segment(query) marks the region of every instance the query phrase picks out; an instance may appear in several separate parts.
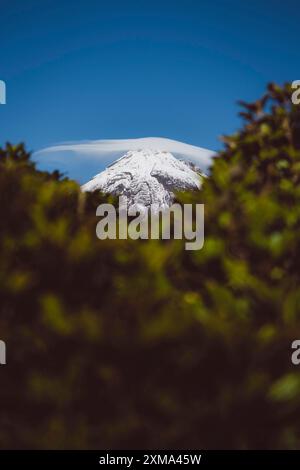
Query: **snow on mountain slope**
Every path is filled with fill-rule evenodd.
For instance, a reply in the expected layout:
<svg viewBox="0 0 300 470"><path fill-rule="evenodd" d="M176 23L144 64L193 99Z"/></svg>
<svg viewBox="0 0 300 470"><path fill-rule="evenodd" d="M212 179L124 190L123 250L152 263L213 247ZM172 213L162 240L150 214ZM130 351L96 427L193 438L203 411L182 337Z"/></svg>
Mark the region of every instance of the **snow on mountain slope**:
<svg viewBox="0 0 300 470"><path fill-rule="evenodd" d="M83 191L89 191L100 190L105 193L126 196L129 207L133 206L137 209L142 209L154 205L158 208L166 208L170 206L174 199L174 191L199 189L201 184L201 176L194 166L183 161L178 160L169 152L163 151L156 149L143 148L139 150L130 151L111 165L105 170L97 175L87 183L82 186Z"/></svg>
<svg viewBox="0 0 300 470"><path fill-rule="evenodd" d="M43 170L51 170L58 169L69 177L77 180L82 183L90 179L106 167L129 151L136 151L142 149L159 149L162 151L169 152L175 157L185 161L194 163L202 172L206 173L210 165L214 152L203 148L191 145L174 140L163 138L150 137L149 138L110 140L94 140L62 143L40 150L34 153L33 157L37 163L38 167Z"/></svg>
<svg viewBox="0 0 300 470"><path fill-rule="evenodd" d="M100 140L63 143L35 152L34 157L41 169L57 169L65 173L70 177L82 182L92 179L82 186L83 191L90 191L98 189L106 193L128 196L128 205L137 205L148 206L155 203L160 207L170 206L174 198L174 191L199 188L201 184L201 177L199 173L206 174L214 154L212 151L170 139L151 137L147 138L112 140Z"/></svg>

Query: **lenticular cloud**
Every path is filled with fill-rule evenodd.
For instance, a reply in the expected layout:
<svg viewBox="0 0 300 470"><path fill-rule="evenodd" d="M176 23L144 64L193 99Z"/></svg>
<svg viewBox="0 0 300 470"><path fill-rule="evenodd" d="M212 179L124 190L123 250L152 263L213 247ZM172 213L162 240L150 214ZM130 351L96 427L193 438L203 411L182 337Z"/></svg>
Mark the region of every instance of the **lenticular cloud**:
<svg viewBox="0 0 300 470"><path fill-rule="evenodd" d="M171 153L176 157L195 164L201 172L206 173L211 163L214 152L203 148L191 145L174 140L163 138L150 137L151 138L100 140L96 140L77 142L68 142L55 145L36 152L33 156L40 168L51 170L57 169L82 183L85 182L108 165L118 158L122 157L127 151L136 151L144 149L148 149Z"/></svg>

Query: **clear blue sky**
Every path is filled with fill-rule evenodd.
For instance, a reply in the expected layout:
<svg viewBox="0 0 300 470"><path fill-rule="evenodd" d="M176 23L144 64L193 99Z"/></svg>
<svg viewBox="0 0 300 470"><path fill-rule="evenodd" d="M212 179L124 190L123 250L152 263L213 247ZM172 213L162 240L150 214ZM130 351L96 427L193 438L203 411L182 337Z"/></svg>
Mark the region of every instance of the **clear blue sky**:
<svg viewBox="0 0 300 470"><path fill-rule="evenodd" d="M253 100L260 97L268 81L283 82L300 78L299 16L300 3L292 0L192 0L103 1L87 0L0 0L0 78L7 82L7 104L0 107L0 143L25 141L29 149L33 150L62 141L90 139L131 138L150 136L162 136L213 149L221 147L218 138L221 134L233 132L240 124L236 100Z"/></svg>

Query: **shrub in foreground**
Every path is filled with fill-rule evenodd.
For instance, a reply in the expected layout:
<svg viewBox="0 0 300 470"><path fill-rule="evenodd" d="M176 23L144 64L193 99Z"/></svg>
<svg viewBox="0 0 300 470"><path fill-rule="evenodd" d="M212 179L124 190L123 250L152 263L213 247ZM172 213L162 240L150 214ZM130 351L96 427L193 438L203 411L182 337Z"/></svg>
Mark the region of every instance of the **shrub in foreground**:
<svg viewBox="0 0 300 470"><path fill-rule="evenodd" d="M23 146L7 146L0 151L0 191L2 216L0 222L0 335L7 343L7 364L0 369L0 447L5 448L246 448L299 448L300 426L300 374L291 361L291 342L300 335L300 184L300 116L297 106L291 105L289 85L281 88L271 84L264 97L253 104L244 104L244 126L236 135L225 138L225 148L214 160L210 175L199 192L179 195L181 201L205 204L205 242L203 250L192 252L184 250L184 241L100 241L95 236L95 207L107 198L100 194L82 194L77 184L58 173L38 172Z"/></svg>

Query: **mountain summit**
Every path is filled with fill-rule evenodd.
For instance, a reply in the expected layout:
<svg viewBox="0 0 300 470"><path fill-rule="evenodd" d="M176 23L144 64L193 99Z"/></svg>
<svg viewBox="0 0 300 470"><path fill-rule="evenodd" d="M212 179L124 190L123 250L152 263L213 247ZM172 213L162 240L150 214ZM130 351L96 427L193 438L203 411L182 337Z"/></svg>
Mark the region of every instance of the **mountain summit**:
<svg viewBox="0 0 300 470"><path fill-rule="evenodd" d="M123 191L121 179L127 189L132 184L139 182L138 186L130 192L132 198L135 189L137 199L142 180L149 183L155 192L157 188L164 187L169 193L175 190L189 187L189 176L195 181L194 171L199 169L201 173L207 174L210 164L215 152L207 149L171 139L159 137L145 137L147 138L127 139L93 140L60 143L40 150L34 154L34 158L40 170L58 169L69 177L76 180L82 184L89 181L82 189L87 190L100 189L119 193ZM147 190L143 183L143 195ZM153 200L157 195L152 192L148 195L153 194ZM197 174L197 184L199 184L199 178ZM119 180L121 185L116 185ZM170 199L166 196L166 202ZM98 180L99 185L95 186Z"/></svg>
<svg viewBox="0 0 300 470"><path fill-rule="evenodd" d="M129 207L133 206L137 209L143 209L155 205L161 209L169 207L174 200L174 192L178 191L199 189L201 185L201 180L205 176L195 164L176 158L171 152L150 148L142 148L135 150L130 150L120 158L114 162L88 182L81 187L85 191L92 191L99 190L105 193L120 196L126 196Z"/></svg>

